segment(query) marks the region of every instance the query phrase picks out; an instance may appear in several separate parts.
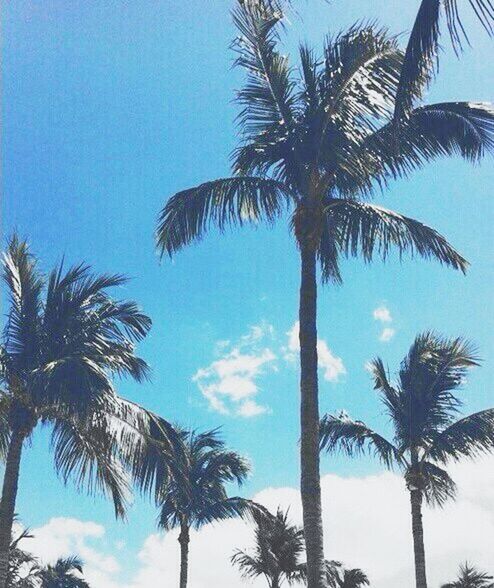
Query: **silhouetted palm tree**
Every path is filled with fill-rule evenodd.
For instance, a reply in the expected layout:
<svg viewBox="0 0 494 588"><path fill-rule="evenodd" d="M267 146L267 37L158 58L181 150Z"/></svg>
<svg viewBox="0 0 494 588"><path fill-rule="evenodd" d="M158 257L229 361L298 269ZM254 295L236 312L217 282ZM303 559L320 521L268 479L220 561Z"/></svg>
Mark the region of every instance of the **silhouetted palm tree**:
<svg viewBox="0 0 494 588"><path fill-rule="evenodd" d="M306 565L300 561L305 552L305 548L303 530L288 521L288 512L283 512L279 507L275 515L254 514L255 524L255 547L252 555L240 550L236 551L231 559L232 563L238 566L244 578L255 578L263 576L267 581L270 588L279 588L285 581L289 584L300 582L306 577Z"/></svg>
<svg viewBox="0 0 494 588"><path fill-rule="evenodd" d="M478 364L470 343L462 339L446 339L430 332L417 336L408 354L401 364L397 382L392 386L381 358L370 363L376 388L379 392L394 429L394 439L392 443L359 421L353 421L345 413L338 416L326 415L321 422L321 448L331 451L340 450L351 456L370 448L389 469L396 465L403 471L410 494L417 588L427 588L422 518L422 502L440 506L455 495L456 485L444 468L448 462L466 457L473 458L482 452L491 451L494 447L494 409L485 410L456 420L462 403L458 396L458 390L464 382L467 370Z"/></svg>
<svg viewBox="0 0 494 588"><path fill-rule="evenodd" d="M83 566L82 561L77 557L74 556L65 558L59 558L54 565L48 565L39 569L37 574L40 582L40 588L90 588L90 585L86 582L82 576L83 570Z"/></svg>
<svg viewBox="0 0 494 588"><path fill-rule="evenodd" d="M494 588L494 577L486 573L480 571L466 562L465 564L460 567L460 573L458 578L456 581L442 585L442 588Z"/></svg>
<svg viewBox="0 0 494 588"><path fill-rule="evenodd" d="M154 483L154 493L160 509L158 524L161 529L168 530L179 527L180 531L178 539L181 553L180 578L180 588L187 587L190 534L191 528L199 529L206 524L237 517L251 516L255 511L263 508L250 501L240 497L228 497L226 485L235 482L241 485L245 480L249 471L249 464L244 458L235 452L227 449L217 430L201 433L184 431L179 433L183 442L181 450L163 456L161 474L158 466L154 471L154 479L147 479L145 472L137 483L149 489ZM156 456L156 464L160 463Z"/></svg>
<svg viewBox="0 0 494 588"><path fill-rule="evenodd" d="M21 542L32 537L28 529L24 529L16 535L12 537L9 550L9 560L6 584L6 588L37 588L39 584L37 580L38 561L36 557L23 549L20 545Z"/></svg>
<svg viewBox="0 0 494 588"><path fill-rule="evenodd" d="M275 516L265 512L254 513L255 529L255 546L252 554L239 550L235 552L231 559L232 563L238 566L243 577L252 579L263 576L267 581L270 588L278 588L285 583L292 584L305 583L307 576L307 564L301 562L305 552L304 531L289 521L288 513L279 508ZM366 574L358 569L345 569L340 562L330 561L324 561L324 577L327 588L360 588L369 583Z"/></svg>
<svg viewBox="0 0 494 588"><path fill-rule="evenodd" d="M247 82L237 97L242 108L239 118L243 143L234 153L233 176L204 183L173 195L160 213L157 229L157 243L161 253L171 255L200 238L214 225L221 231L230 226L273 221L288 210L292 216L290 222L300 254L301 274L299 315L301 378L301 491L307 551L309 588L319 588L323 582L324 563L318 447L319 427L316 309L317 303L317 265L319 261L323 281L340 281L339 257L362 255L367 262L377 253L385 257L394 245L400 253L408 250L464 270L466 261L435 231L411 219L359 200L372 194L374 186L385 186L390 178L403 176L442 155L460 155L473 162L494 146L494 112L489 105L469 102L440 103L413 108L397 127L393 112L404 57L396 39L383 30L369 25L356 25L346 32L326 39L322 56L303 44L300 49L300 68L291 65L277 47L282 13L264 0L239 0L232 15L239 31L237 64L247 71ZM413 105L418 101L420 87L414 89Z"/></svg>
<svg viewBox="0 0 494 588"><path fill-rule="evenodd" d="M55 468L65 483L71 476L79 488L86 486L89 491L99 491L111 496L117 517L124 514L130 487L126 473L146 449L151 433L166 442L168 427L166 422L137 406L118 397L111 380L111 375L130 376L137 381L143 380L149 371L146 363L135 355L135 343L145 336L151 325L150 319L142 313L134 302L112 300L107 292L109 288L124 284L125 278L117 275L94 275L88 266L83 264L64 270L62 264L54 269L47 278L40 272L36 258L31 254L26 243L14 236L10 241L3 262L3 276L10 297L7 319L0 348L0 454L6 461L0 509L0 588L5 587L14 510L16 501L22 450L38 424L51 425Z"/></svg>

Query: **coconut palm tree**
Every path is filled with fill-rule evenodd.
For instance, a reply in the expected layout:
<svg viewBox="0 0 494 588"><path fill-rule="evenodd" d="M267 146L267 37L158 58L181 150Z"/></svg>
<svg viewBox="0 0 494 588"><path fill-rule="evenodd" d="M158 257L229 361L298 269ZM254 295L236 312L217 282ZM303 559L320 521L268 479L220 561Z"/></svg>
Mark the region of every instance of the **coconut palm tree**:
<svg viewBox="0 0 494 588"><path fill-rule="evenodd" d="M460 566L460 573L458 578L456 581L442 585L442 588L494 588L494 577L486 573L480 571L466 562L464 565Z"/></svg>
<svg viewBox="0 0 494 588"><path fill-rule="evenodd" d="M4 588L8 570L9 549L23 447L29 443L38 424L51 425L55 468L64 482L73 477L78 488L111 496L117 516L124 516L130 488L127 474L147 449L148 443L160 433L165 444L171 430L166 422L118 396L111 380L111 375L128 376L139 382L148 376L148 365L135 354L135 344L147 334L152 321L133 302L113 300L107 290L125 283L125 278L117 275L94 275L88 266L82 264L64 270L62 263L46 277L40 271L38 261L29 250L27 243L14 236L9 243L3 261L3 275L10 299L0 352L0 456L6 460L0 508L0 588Z"/></svg>
<svg viewBox="0 0 494 588"><path fill-rule="evenodd" d="M81 559L75 556L64 558L60 558L52 565L50 564L39 569L37 573L40 588L90 588L90 585L86 582L82 576L83 570L83 565Z"/></svg>
<svg viewBox="0 0 494 588"><path fill-rule="evenodd" d="M355 25L344 33L326 38L322 57L305 44L300 47L300 68L295 68L277 47L283 13L262 0L238 0L232 16L240 33L235 46L238 52L237 64L247 71L247 83L237 96L241 109L239 118L242 143L233 155L233 174L177 193L168 200L158 218L157 245L161 253L172 256L185 246L201 239L212 226L220 228L273 221L288 211L300 256L301 278L299 312L301 415L301 491L309 573L308 588L319 588L323 582L324 564L318 453L319 425L316 312L317 308L317 263L320 267L323 282L341 282L340 257L361 255L369 262L377 253L385 258L394 246L401 253L408 251L436 259L456 269L465 270L466 262L437 232L419 222L361 200L378 186L385 187L390 178L403 176L442 155L458 155L475 162L488 149L494 148L494 110L485 104L460 102L425 105L419 103L420 93L417 86L413 98L414 109L396 126L392 113L404 56L395 37L372 25Z"/></svg>
<svg viewBox="0 0 494 588"><path fill-rule="evenodd" d="M250 467L247 461L234 451L228 450L217 429L201 433L183 431L179 432L182 442L181 450L175 452L171 457L167 454L163 458L163 467L166 473L163 477L156 467L154 480L146 488L154 485L154 494L159 507L158 527L167 531L176 528L180 529L178 540L180 547L180 588L187 588L190 534L191 528L198 529L207 524L232 518L251 516L254 512L264 510L260 506L249 500L239 497L228 497L226 485L234 482L241 486L247 477ZM142 475L138 482L146 481L146 475ZM155 463L160 464L157 457Z"/></svg>
<svg viewBox="0 0 494 588"><path fill-rule="evenodd" d="M369 366L394 430L394 440L389 441L360 421L351 420L344 412L338 416L326 415L321 421L321 448L329 452L340 450L352 457L368 448L389 468L396 466L403 472L411 501L413 539L417 588L427 588L422 516L422 506L424 499L428 504L441 506L449 499L455 496L455 484L444 467L450 462L467 457L472 458L483 452L491 451L494 447L494 409L488 409L458 419L458 413L462 404L458 392L464 381L468 370L478 363L470 344L463 339L445 339L429 331L417 337L401 364L396 383L391 384L381 358L374 360Z"/></svg>
<svg viewBox="0 0 494 588"><path fill-rule="evenodd" d="M265 578L270 588L278 588L284 583L292 584L305 583L307 575L307 564L300 561L305 552L304 532L301 528L291 523L288 518L288 513L279 508L274 516L268 513L260 512L254 514L255 528L255 547L252 555L242 550L236 550L231 559L232 563L238 566L244 578L253 579L261 576ZM366 574L358 569L345 569L340 562L326 561L324 566L326 585L330 588L360 588L369 583Z"/></svg>
<svg viewBox="0 0 494 588"><path fill-rule="evenodd" d="M254 515L255 525L255 547L252 555L240 550L235 551L231 559L232 563L238 567L244 578L251 578L264 577L268 584L269 588L279 588L285 581L289 584L301 582L305 578L306 566L301 561L305 551L304 537L303 530L289 521L288 513L279 508L274 516L261 514Z"/></svg>

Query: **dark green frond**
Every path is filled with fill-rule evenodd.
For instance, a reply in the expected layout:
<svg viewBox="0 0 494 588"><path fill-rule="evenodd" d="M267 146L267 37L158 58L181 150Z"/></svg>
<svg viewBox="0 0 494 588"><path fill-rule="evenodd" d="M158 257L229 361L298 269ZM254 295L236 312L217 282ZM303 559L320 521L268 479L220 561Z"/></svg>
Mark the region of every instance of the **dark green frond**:
<svg viewBox="0 0 494 588"><path fill-rule="evenodd" d="M383 462L386 467L391 468L395 465L403 465L403 459L395 446L384 438L367 427L363 422L351 420L346 414L343 413L338 416L328 414L323 417L320 424L320 448L329 452L340 451L350 456L362 454L366 451L372 452Z"/></svg>
<svg viewBox="0 0 494 588"><path fill-rule="evenodd" d="M423 489L423 494L429 505L442 507L448 500L455 498L457 489L455 483L446 471L442 468L428 461L422 461L420 464L421 475L424 477L425 485Z"/></svg>
<svg viewBox="0 0 494 588"><path fill-rule="evenodd" d="M465 272L468 262L436 231L418 221L383 208L366 203L341 199L327 199L325 211L329 234L333 235L338 249L344 256L356 256L361 254L366 262L370 262L376 253L385 260L392 248L396 248L400 256L404 253L417 254L425 258L433 258L442 263Z"/></svg>
<svg viewBox="0 0 494 588"><path fill-rule="evenodd" d="M483 453L489 452L494 450L494 409L489 409L472 414L463 418L452 424L432 438L431 445L426 452L427 458L444 463L450 459L454 460L458 460L464 457L469 457L473 458Z"/></svg>
<svg viewBox="0 0 494 588"><path fill-rule="evenodd" d="M201 239L205 232L214 224L222 232L227 225L241 225L262 221L273 222L287 207L291 199L284 185L274 180L251 177L233 177L205 183L197 187L177 193L169 200L159 215L157 233L157 245L162 255L167 252L170 256L193 241Z"/></svg>

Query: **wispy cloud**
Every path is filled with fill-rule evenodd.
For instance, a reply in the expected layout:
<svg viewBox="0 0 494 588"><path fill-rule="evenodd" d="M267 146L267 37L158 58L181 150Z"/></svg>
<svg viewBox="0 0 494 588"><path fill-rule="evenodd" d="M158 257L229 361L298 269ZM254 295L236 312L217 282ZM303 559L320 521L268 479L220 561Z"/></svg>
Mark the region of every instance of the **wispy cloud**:
<svg viewBox="0 0 494 588"><path fill-rule="evenodd" d="M267 371L276 369L275 361L277 357L268 344L272 339L274 331L273 327L265 322L260 324L252 326L247 334L243 336L234 344L228 341L221 341L216 347L216 352L221 356L205 368L200 368L194 375L192 379L198 386L201 392L208 402L211 409L226 415L232 414L246 418L255 416L268 412L268 407L260 404L255 400L260 390L257 380Z"/></svg>
<svg viewBox="0 0 494 588"><path fill-rule="evenodd" d="M318 359L318 365L323 371L323 375L325 380L335 383L339 381L340 377L347 373L342 359L334 355L324 339L318 339L317 343ZM299 335L299 330L300 326L298 320L287 333L288 341L287 347L283 350L285 359L291 362L296 361L300 350Z"/></svg>
<svg viewBox="0 0 494 588"><path fill-rule="evenodd" d="M390 310L384 305L382 305L373 310L373 316L374 320L380 322L383 326L382 330L379 336L379 341L384 342L388 342L395 336L396 330L389 326L384 326L385 324L390 325L393 321L393 319Z"/></svg>

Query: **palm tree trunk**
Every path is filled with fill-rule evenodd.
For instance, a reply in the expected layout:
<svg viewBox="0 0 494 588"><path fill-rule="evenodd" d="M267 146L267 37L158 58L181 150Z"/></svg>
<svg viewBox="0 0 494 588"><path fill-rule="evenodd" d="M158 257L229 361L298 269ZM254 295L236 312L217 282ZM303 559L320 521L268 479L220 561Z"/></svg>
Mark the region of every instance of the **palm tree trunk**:
<svg viewBox="0 0 494 588"><path fill-rule="evenodd" d="M180 568L180 588L186 588L188 580L188 565L189 547L190 537L188 525L182 522L180 534L178 539L180 546L181 559Z"/></svg>
<svg viewBox="0 0 494 588"><path fill-rule="evenodd" d="M301 374L300 378L301 400L301 494L303 510L303 520L307 557L307 588L324 588L324 564L323 537L319 459L319 421L317 355L317 329L316 324L317 302L316 255L313 247L302 244L300 248L301 254L301 278L299 316L300 328L300 354Z"/></svg>
<svg viewBox="0 0 494 588"><path fill-rule="evenodd" d="M24 433L15 430L12 434L6 460L1 500L0 503L0 588L6 588L6 583L8 571L9 557L9 552L16 500L17 494L22 448L25 437Z"/></svg>
<svg viewBox="0 0 494 588"><path fill-rule="evenodd" d="M415 568L416 582L416 588L427 588L426 569L422 515L422 492L417 489L412 489L410 492L412 520L412 528L414 547Z"/></svg>

